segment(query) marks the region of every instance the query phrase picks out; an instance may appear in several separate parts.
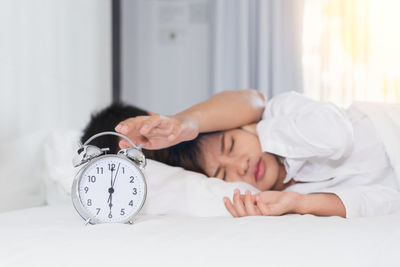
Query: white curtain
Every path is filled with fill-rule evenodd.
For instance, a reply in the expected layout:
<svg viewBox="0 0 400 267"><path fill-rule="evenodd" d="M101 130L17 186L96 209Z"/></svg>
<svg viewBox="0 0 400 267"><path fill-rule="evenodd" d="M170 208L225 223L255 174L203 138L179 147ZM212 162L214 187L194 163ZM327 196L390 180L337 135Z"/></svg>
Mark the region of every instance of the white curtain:
<svg viewBox="0 0 400 267"><path fill-rule="evenodd" d="M292 90L302 92L302 64L301 60L302 42L303 0L216 0L211 2L212 18L212 72L211 87L214 93L224 90L251 88L258 89L269 98L279 93Z"/></svg>
<svg viewBox="0 0 400 267"><path fill-rule="evenodd" d="M72 0L1 0L0 5L0 121L1 126L0 137L0 144L37 131L43 131L51 129L80 129L87 123L91 112L111 102L111 49L110 40L111 36L110 1L106 0L92 0L88 1Z"/></svg>
<svg viewBox="0 0 400 267"><path fill-rule="evenodd" d="M400 70L399 66L400 58L400 37L399 33L400 19L398 12L400 8L400 2L391 0L327 0L323 1L305 0L303 46L303 58L305 94L318 100L330 101L344 108L348 107L355 101L378 102L400 102Z"/></svg>

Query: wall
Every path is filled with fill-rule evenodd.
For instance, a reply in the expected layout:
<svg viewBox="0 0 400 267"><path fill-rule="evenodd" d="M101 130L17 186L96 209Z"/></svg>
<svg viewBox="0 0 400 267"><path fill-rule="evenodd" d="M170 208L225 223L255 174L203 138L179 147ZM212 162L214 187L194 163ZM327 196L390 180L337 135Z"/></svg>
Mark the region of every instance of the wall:
<svg viewBox="0 0 400 267"><path fill-rule="evenodd" d="M0 4L0 121L1 128L0 135L0 142L4 142L13 137L44 129L81 129L88 120L91 112L110 103L111 99L111 6L110 1L106 0L2 0Z"/></svg>
<svg viewBox="0 0 400 267"><path fill-rule="evenodd" d="M152 111L164 114L173 114L207 98L211 95L210 82L210 24L210 5L209 0L137 0L133 1L122 0L122 34L123 38L122 55L122 100Z"/></svg>

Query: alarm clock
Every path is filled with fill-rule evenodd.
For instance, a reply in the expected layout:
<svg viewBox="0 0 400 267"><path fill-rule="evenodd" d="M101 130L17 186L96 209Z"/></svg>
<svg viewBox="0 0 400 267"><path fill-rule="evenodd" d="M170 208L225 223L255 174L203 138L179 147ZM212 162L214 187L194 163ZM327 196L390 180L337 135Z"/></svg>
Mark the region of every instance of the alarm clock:
<svg viewBox="0 0 400 267"><path fill-rule="evenodd" d="M86 224L111 223L133 223L134 218L138 215L144 204L146 199L147 189L146 180L142 170L144 170L146 163L145 157L141 150L141 145L137 146L128 138L121 134L114 132L103 132L95 135L90 138L78 149L73 158L73 163L74 167L83 166L77 173L73 182L71 195L73 204L76 210L79 214L86 222ZM131 147L120 150L117 154L107 154L108 148L101 148L88 144L94 139L104 135L114 135L123 138L129 142Z"/></svg>

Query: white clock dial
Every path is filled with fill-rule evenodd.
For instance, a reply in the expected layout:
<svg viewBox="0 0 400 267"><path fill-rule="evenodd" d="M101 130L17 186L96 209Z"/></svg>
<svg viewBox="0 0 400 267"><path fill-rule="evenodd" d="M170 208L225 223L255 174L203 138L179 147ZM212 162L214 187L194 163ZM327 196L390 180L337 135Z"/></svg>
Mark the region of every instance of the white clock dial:
<svg viewBox="0 0 400 267"><path fill-rule="evenodd" d="M140 210L146 198L146 185L143 174L133 163L126 159L113 155L106 155L90 162L84 170L78 183L78 192L80 201L92 218L102 222L125 222Z"/></svg>

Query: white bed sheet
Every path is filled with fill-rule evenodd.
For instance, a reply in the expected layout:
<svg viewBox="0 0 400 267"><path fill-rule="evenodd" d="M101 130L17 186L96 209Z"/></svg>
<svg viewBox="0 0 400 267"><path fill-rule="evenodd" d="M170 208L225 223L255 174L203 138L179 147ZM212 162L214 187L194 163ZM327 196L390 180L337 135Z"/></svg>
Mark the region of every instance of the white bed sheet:
<svg viewBox="0 0 400 267"><path fill-rule="evenodd" d="M149 215L141 216L134 225L110 224L85 226L83 221L74 211L72 205L46 206L8 212L0 214L0 267L39 266L169 266L391 266L400 266L400 214L381 217L346 219L335 217L326 218L309 215L289 215L278 217L246 217L242 218L220 217L189 217L168 215L164 216Z"/></svg>

